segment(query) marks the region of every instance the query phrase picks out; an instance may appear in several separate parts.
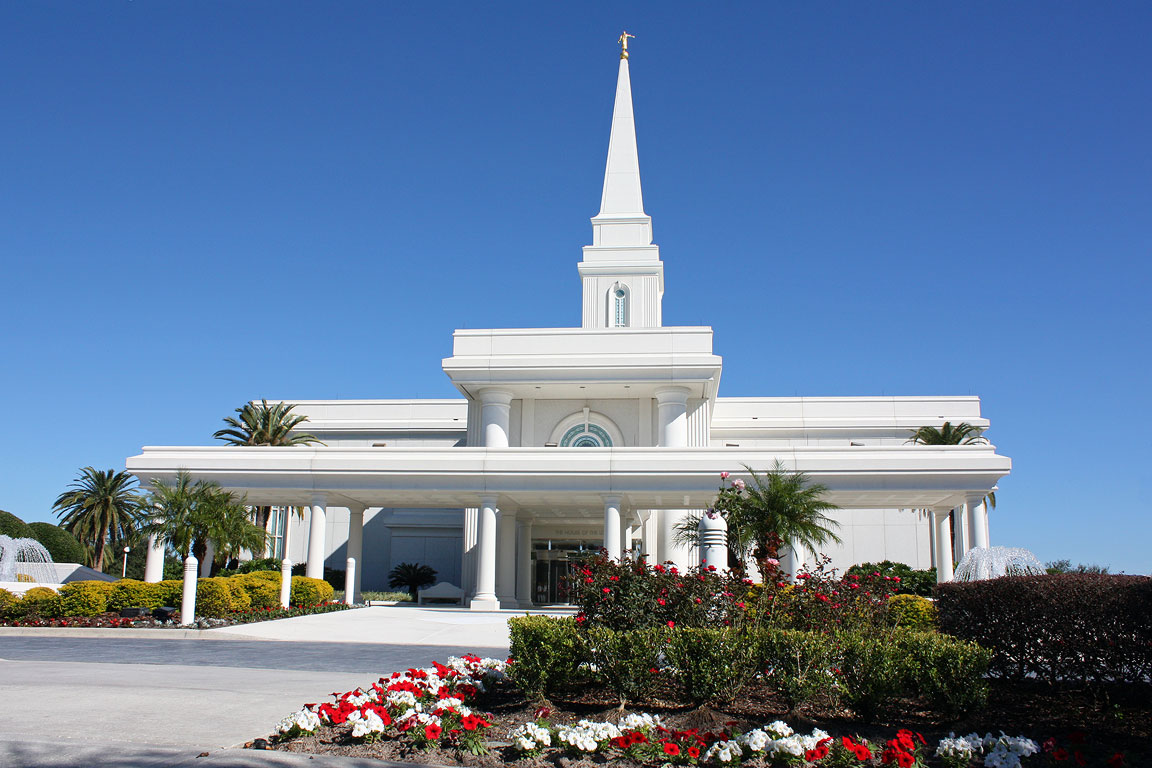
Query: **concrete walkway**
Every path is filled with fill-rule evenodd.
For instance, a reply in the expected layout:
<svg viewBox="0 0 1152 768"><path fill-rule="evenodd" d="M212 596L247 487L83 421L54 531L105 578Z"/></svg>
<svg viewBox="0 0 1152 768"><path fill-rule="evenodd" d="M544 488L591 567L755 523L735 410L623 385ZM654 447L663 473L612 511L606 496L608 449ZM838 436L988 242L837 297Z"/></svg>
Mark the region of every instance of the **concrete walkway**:
<svg viewBox="0 0 1152 768"><path fill-rule="evenodd" d="M376 607L191 633L147 630L17 629L0 633L0 701L5 702L5 717L0 719L0 766L112 765L181 765L205 751L213 758L197 758L196 765L304 765L283 754L216 752L269 734L277 721L303 704L326 700L330 693L368 684L386 673L468 652L503 658L508 649L507 618L524 612L475 613L452 608ZM364 764L316 760L306 762L311 766Z"/></svg>

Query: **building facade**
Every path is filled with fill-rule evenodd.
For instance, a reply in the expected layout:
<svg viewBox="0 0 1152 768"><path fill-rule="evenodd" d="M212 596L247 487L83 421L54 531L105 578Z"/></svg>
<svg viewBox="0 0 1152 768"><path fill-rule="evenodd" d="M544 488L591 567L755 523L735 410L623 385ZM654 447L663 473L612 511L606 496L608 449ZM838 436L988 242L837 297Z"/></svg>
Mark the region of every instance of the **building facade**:
<svg viewBox="0 0 1152 768"><path fill-rule="evenodd" d="M355 558L359 588L385 589L389 569L403 561L431 565L440 579L461 587L476 610L566 601L562 577L579 553L603 546L615 557L626 551L688 567L696 555L675 540L675 525L714 500L721 472L771 469L778 461L828 486L842 543L828 549L835 566L888 559L922 568L936 565L942 579L951 578L952 564L968 547L988 545L988 522L983 500L1012 466L992 445L923 446L906 443L917 427L963 422L987 428L977 397L720 397L722 360L712 352L712 328L662 325L663 265L643 203L632 104L629 64L626 54L620 62L601 205L577 270L583 285L581 328L457 330L442 368L462 397L436 400L292 401L323 447L147 447L127 465L143 483L174 478L180 468L247 495L251 503L277 506L273 546L314 575ZM785 565L794 570L814 554L789 550Z"/></svg>

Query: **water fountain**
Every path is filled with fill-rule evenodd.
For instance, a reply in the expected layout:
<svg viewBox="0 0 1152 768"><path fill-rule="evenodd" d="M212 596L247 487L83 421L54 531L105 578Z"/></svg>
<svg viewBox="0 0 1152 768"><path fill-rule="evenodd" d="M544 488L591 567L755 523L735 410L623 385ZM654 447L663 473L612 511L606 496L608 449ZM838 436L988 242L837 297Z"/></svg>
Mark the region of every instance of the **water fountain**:
<svg viewBox="0 0 1152 768"><path fill-rule="evenodd" d="M1043 574L1047 571L1031 551L1023 548L993 546L991 547L976 547L968 551L955 569L953 581L966 582L1009 576Z"/></svg>
<svg viewBox="0 0 1152 768"><path fill-rule="evenodd" d="M0 582L18 582L18 574L23 575L37 583L53 583L57 581L56 573L51 556L41 543L31 538L22 538L14 539L6 535L0 535Z"/></svg>

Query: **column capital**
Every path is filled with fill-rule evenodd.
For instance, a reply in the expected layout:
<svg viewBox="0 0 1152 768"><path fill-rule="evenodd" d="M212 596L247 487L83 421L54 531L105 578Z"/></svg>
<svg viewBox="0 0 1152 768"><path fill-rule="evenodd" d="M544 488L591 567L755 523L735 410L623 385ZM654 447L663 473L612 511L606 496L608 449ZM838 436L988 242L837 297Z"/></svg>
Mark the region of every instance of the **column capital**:
<svg viewBox="0 0 1152 768"><path fill-rule="evenodd" d="M950 515L953 509L952 507L933 507L929 509L938 520L945 518Z"/></svg>
<svg viewBox="0 0 1152 768"><path fill-rule="evenodd" d="M479 400L485 405L500 405L509 406L513 398L513 393L507 390L490 387L485 387L478 391Z"/></svg>
<svg viewBox="0 0 1152 768"><path fill-rule="evenodd" d="M513 509L498 509L498 514L500 517L500 519L509 520L515 520L517 517L517 510Z"/></svg>
<svg viewBox="0 0 1152 768"><path fill-rule="evenodd" d="M980 492L982 493L968 494L965 499L967 505L971 507L976 507L983 503L988 493Z"/></svg>
<svg viewBox="0 0 1152 768"><path fill-rule="evenodd" d="M496 508L498 507L498 495L486 495L480 497L480 506Z"/></svg>
<svg viewBox="0 0 1152 768"><path fill-rule="evenodd" d="M690 392L689 388L681 386L671 386L659 388L655 390L654 394L659 405L670 403L682 404L686 404Z"/></svg>
<svg viewBox="0 0 1152 768"><path fill-rule="evenodd" d="M622 496L618 494L601 494L601 497L605 505L610 505L620 509L622 502Z"/></svg>
<svg viewBox="0 0 1152 768"><path fill-rule="evenodd" d="M310 506L314 506L327 507L327 493L322 491L313 492L311 497Z"/></svg>
<svg viewBox="0 0 1152 768"><path fill-rule="evenodd" d="M355 503L350 503L347 507L351 515L359 514L363 514L366 510L367 506L365 504Z"/></svg>

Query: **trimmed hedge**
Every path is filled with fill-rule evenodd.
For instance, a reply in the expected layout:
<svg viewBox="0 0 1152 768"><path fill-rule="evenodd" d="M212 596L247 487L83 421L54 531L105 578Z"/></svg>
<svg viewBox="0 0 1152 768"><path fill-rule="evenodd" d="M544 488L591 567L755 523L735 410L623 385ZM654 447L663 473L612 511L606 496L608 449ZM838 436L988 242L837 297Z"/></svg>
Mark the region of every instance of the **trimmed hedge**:
<svg viewBox="0 0 1152 768"><path fill-rule="evenodd" d="M1152 577L1074 573L1070 574L1005 577L983 581L941 584L936 592L940 626L943 632L977 643L991 651L989 674L1014 680L1031 676L1050 683L1146 683L1152 675Z"/></svg>
<svg viewBox="0 0 1152 768"><path fill-rule="evenodd" d="M786 702L793 713L815 702L839 701L868 721L898 698L919 696L947 718L957 718L981 707L986 701L989 652L976 644L932 632L838 633L769 629L650 628L624 631L582 626L570 618L527 616L509 620L513 662L508 677L530 697L542 698L580 680L583 669L595 666L599 684L616 693L622 701L641 699L662 674L672 675L685 701L695 704L722 704L732 700L758 671L764 685Z"/></svg>
<svg viewBox="0 0 1152 768"><path fill-rule="evenodd" d="M530 698L543 699L565 687L577 683L581 678L579 667L583 659L583 650L578 640L575 620L570 617L561 618L527 615L509 619L510 655L514 661L508 672L510 679Z"/></svg>
<svg viewBox="0 0 1152 768"><path fill-rule="evenodd" d="M279 574L274 574L275 579L262 578L255 573L231 577L229 581L235 596L237 589L242 590L247 597L250 609L261 609L279 606L280 588Z"/></svg>
<svg viewBox="0 0 1152 768"><path fill-rule="evenodd" d="M12 538L34 538L34 533L28 524L15 515L4 510L0 510L0 535L7 535Z"/></svg>
<svg viewBox="0 0 1152 768"><path fill-rule="evenodd" d="M334 590L330 584L324 580L301 576L293 576L291 581L290 600L291 605L313 605L330 601L334 598Z"/></svg>
<svg viewBox="0 0 1152 768"><path fill-rule="evenodd" d="M216 618L223 618L232 608L232 592L228 585L228 579L217 577L213 578L202 578L197 581L196 604L196 612L198 616ZM182 617L181 623L192 623L193 617Z"/></svg>
<svg viewBox="0 0 1152 768"><path fill-rule="evenodd" d="M114 582L96 581L78 581L62 585L59 591L59 600L58 615L65 617L92 617L105 613L108 609L107 604L114 587Z"/></svg>
<svg viewBox="0 0 1152 768"><path fill-rule="evenodd" d="M907 594L898 594L890 598L888 608L888 618L895 626L907 629L918 630L930 630L936 626L937 614L936 606L931 600L917 595Z"/></svg>
<svg viewBox="0 0 1152 768"><path fill-rule="evenodd" d="M42 544L48 551L54 562L59 563L78 563L83 564L85 560L85 552L83 546L74 535L59 526L46 522L33 522L28 524L34 538Z"/></svg>
<svg viewBox="0 0 1152 768"><path fill-rule="evenodd" d="M14 619L23 619L31 617L54 618L59 616L60 596L52 589L45 587L35 587L26 591L22 597L10 607L8 617Z"/></svg>

